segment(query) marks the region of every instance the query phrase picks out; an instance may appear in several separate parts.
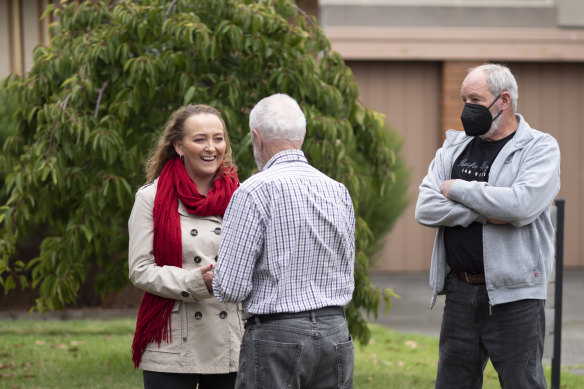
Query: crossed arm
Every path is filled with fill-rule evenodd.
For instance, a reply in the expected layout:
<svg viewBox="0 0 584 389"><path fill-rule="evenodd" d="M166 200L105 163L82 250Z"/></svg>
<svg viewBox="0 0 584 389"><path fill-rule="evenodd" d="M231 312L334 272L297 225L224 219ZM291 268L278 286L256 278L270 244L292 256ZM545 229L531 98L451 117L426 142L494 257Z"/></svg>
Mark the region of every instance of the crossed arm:
<svg viewBox="0 0 584 389"><path fill-rule="evenodd" d="M467 226L473 222L501 224L506 223L519 227L532 223L552 202L560 188L560 154L557 142L549 135L543 138L516 156L519 166L515 175L506 182L494 180L494 185L484 182L457 180L450 179L450 165L444 162L443 149L438 150L426 176L420 186L420 192L416 208L416 220L423 225L435 227L442 226ZM511 168L505 166L501 169Z"/></svg>
<svg viewBox="0 0 584 389"><path fill-rule="evenodd" d="M449 195L450 189L451 187L457 179L450 179L443 182L440 187L440 193L445 197L450 200L451 200L450 196ZM498 224L508 224L508 222L501 220L493 218L488 218L487 216L486 221L487 223Z"/></svg>

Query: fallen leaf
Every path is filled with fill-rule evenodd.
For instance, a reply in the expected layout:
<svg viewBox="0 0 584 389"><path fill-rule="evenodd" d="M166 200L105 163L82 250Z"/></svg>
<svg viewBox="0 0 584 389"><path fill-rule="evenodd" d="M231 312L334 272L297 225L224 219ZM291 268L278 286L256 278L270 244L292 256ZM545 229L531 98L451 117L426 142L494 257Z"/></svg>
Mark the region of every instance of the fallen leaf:
<svg viewBox="0 0 584 389"><path fill-rule="evenodd" d="M410 340L409 340L405 342L405 345L412 348L413 349L417 347L417 342Z"/></svg>
<svg viewBox="0 0 584 389"><path fill-rule="evenodd" d="M32 367L32 364L31 364L27 362L23 362L21 365L22 368L28 368Z"/></svg>
<svg viewBox="0 0 584 389"><path fill-rule="evenodd" d="M371 377L367 377L367 381L371 382L372 380L373 382L373 378Z"/></svg>
<svg viewBox="0 0 584 389"><path fill-rule="evenodd" d="M55 348L66 350L68 349L68 346L65 344L58 344L54 345L54 349Z"/></svg>
<svg viewBox="0 0 584 389"><path fill-rule="evenodd" d="M375 341L372 337L369 341L369 344L374 344L375 342Z"/></svg>
<svg viewBox="0 0 584 389"><path fill-rule="evenodd" d="M10 368L14 368L15 366L14 362L9 362L11 363L3 364L5 363L0 363L0 369Z"/></svg>
<svg viewBox="0 0 584 389"><path fill-rule="evenodd" d="M405 366L405 362L401 361L398 361L398 366L401 367Z"/></svg>
<svg viewBox="0 0 584 389"><path fill-rule="evenodd" d="M83 345L86 343L83 341L76 341L75 340L68 342L73 346Z"/></svg>
<svg viewBox="0 0 584 389"><path fill-rule="evenodd" d="M37 340L35 342L36 345L44 345L45 343L45 341Z"/></svg>

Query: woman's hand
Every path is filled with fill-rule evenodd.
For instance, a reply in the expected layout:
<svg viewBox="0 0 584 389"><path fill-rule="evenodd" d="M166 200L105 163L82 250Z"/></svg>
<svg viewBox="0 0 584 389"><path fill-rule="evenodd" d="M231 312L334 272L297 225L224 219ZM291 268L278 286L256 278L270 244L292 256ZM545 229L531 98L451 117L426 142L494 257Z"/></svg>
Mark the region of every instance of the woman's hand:
<svg viewBox="0 0 584 389"><path fill-rule="evenodd" d="M211 295L213 292L213 288L212 284L214 275L213 268L213 264L211 264L200 268L203 279L208 290Z"/></svg>

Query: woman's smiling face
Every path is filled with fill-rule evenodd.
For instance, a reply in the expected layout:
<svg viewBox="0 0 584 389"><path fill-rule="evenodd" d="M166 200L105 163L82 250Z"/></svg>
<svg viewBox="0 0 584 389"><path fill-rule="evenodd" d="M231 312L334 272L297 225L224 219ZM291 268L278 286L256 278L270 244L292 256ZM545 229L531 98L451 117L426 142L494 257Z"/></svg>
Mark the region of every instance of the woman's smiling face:
<svg viewBox="0 0 584 389"><path fill-rule="evenodd" d="M175 144L175 150L180 156L184 156L184 164L187 172L193 181L199 186L199 182L208 180L212 181L217 170L223 161L227 145L226 144L223 124L219 117L213 114L207 113L201 113L189 117L184 124L184 136L180 142Z"/></svg>

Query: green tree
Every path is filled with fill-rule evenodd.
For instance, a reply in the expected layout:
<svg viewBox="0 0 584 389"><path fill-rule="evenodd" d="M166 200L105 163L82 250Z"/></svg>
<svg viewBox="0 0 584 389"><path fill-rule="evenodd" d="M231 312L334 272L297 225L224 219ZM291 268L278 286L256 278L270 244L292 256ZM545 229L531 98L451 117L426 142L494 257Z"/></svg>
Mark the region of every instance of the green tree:
<svg viewBox="0 0 584 389"><path fill-rule="evenodd" d="M15 100L11 98L11 97L3 84L0 84L0 146L4 142L7 137L15 132L15 129L12 121L12 117L17 108L17 104Z"/></svg>
<svg viewBox="0 0 584 389"><path fill-rule="evenodd" d="M127 284L127 223L135 191L144 181L143 162L171 112L186 102L205 103L221 109L234 147L234 154L241 180L253 174L255 168L248 125L248 112L259 99L276 92L286 93L298 100L309 122L304 150L313 165L346 185L353 196L357 216L356 247L356 289L348 314L351 332L364 342L369 336L363 314L375 314L382 298L389 308L391 290L382 291L370 284L367 274L369 250L393 222L405 204L405 185L396 185L396 177L406 177L398 142L381 115L359 104L359 92L351 72L338 53L332 52L329 42L313 18L307 16L290 1L203 0L143 1L92 1L51 4L45 14L52 13L57 21L51 25L52 38L49 47L35 49L33 69L22 79L11 77L6 83L20 104L15 123L18 131L4 143L0 164L5 170L8 199L0 210L1 235L0 282L6 292L19 285L39 288L36 310L57 309L75 301L81 284L91 275L98 293L116 290ZM31 259L18 258L15 247L33 230L42 234L39 255Z"/></svg>

